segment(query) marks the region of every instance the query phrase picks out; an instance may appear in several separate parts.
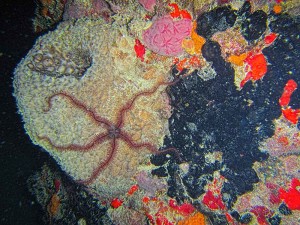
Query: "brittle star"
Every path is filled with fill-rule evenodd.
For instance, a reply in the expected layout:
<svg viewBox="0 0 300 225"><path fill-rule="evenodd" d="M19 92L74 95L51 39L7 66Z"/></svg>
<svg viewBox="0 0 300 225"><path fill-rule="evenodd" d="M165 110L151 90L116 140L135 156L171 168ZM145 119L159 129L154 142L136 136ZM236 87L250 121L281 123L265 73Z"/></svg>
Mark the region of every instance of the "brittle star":
<svg viewBox="0 0 300 225"><path fill-rule="evenodd" d="M73 106L81 109L93 120L98 124L105 126L106 132L96 135L91 141L84 145L75 144L71 144L62 146L54 144L49 137L45 136L38 136L38 138L47 142L54 148L60 151L75 151L86 152L91 150L94 146L102 143L110 139L110 149L107 158L94 169L90 177L84 180L79 180L79 182L87 185L93 183L98 176L109 164L113 159L117 151L117 145L119 139L123 140L130 148L135 149L145 148L149 150L152 154L166 154L171 151L175 152L177 158L181 161L178 151L174 148L170 148L162 150L157 149L154 145L148 142L136 143L130 136L127 132L122 130L124 126L124 119L125 113L131 109L138 98L142 96L148 96L155 93L161 85L165 85L170 86L178 81L172 82L162 82L157 85L151 89L141 92L137 94L131 99L120 109L118 114L117 121L115 124L104 118L100 116L86 105L78 100L74 97L64 92L60 92L52 95L47 99L48 107L44 111L46 114L52 107L52 99L55 97L60 96L68 99Z"/></svg>

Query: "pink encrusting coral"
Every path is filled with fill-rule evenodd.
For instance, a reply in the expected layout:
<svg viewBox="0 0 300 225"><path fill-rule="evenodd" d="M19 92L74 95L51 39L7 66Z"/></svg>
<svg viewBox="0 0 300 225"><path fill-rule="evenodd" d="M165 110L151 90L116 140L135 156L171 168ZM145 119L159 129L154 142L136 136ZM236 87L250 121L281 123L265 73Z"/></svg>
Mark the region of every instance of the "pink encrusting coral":
<svg viewBox="0 0 300 225"><path fill-rule="evenodd" d="M156 4L156 0L139 0L139 2L147 11L152 12L154 11L154 8Z"/></svg>
<svg viewBox="0 0 300 225"><path fill-rule="evenodd" d="M155 196L156 191L166 188L166 184L163 183L160 179L151 177L149 174L144 171L142 171L138 173L135 178L137 182L139 187L145 191L149 196Z"/></svg>
<svg viewBox="0 0 300 225"><path fill-rule="evenodd" d="M183 53L182 45L182 40L190 35L192 28L192 21L186 18L178 20L174 20L171 16L167 15L160 18L156 19L153 23L151 27L143 32L143 40L146 47L156 53L161 55L172 56L177 56Z"/></svg>
<svg viewBox="0 0 300 225"><path fill-rule="evenodd" d="M259 224L260 225L267 225L269 224L267 219L272 217L274 213L273 211L268 209L267 207L263 206L256 206L254 207L249 211L251 212L256 216L257 220L257 221Z"/></svg>
<svg viewBox="0 0 300 225"><path fill-rule="evenodd" d="M107 20L110 16L112 12L113 6L109 4L104 0L91 0L86 2L80 1L76 1L66 0L65 7L63 15L63 19L66 20L84 18L84 17L89 18L97 18L101 17Z"/></svg>

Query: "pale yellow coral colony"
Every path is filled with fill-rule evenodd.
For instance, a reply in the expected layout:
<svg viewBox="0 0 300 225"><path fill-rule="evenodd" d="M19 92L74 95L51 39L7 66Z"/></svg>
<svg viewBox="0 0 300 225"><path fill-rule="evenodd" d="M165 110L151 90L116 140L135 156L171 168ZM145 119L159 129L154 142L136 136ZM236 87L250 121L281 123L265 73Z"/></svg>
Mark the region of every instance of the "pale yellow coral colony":
<svg viewBox="0 0 300 225"><path fill-rule="evenodd" d="M102 125L97 123L81 107L75 107L69 99L59 95L51 99L51 108L49 108L49 98L56 93L67 93L86 105L90 109L113 124L117 121L120 108L138 93L152 88L160 82L168 80L171 61L165 57L156 60L150 59L146 64L136 57L134 50L135 38L139 38L140 32L145 25L143 20L136 20L130 24L133 35L128 33L128 24L123 25L125 16L119 17L115 16L115 23L109 25L102 19L93 20L81 19L75 22L71 21L62 22L55 31L49 33L39 38L32 49L16 68L14 82L15 94L19 110L23 117L26 131L34 143L41 146L53 156L64 170L76 180L87 180L97 165L107 158L111 145L109 141L97 144L91 149L85 152L75 151L60 151L54 146L79 145L85 145L89 142L98 134L105 131ZM137 142L150 142L157 148L162 145L163 138L167 132L169 109L164 91L166 86L161 86L153 95L137 98L131 111L125 114L123 129ZM122 139L118 143L116 155L112 161L89 186L97 191L105 199L110 199L126 192L134 182L130 179L149 159L150 151L145 148L132 150ZM41 138L46 136L51 140L52 144ZM140 10L135 9L135 15L137 18Z"/></svg>

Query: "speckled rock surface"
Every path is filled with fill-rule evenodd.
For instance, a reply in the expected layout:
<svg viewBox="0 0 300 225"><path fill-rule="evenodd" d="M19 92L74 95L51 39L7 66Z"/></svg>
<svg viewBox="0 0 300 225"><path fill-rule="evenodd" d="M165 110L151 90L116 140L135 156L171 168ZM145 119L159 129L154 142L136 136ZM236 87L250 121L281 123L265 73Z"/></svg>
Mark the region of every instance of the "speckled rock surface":
<svg viewBox="0 0 300 225"><path fill-rule="evenodd" d="M200 76L202 68L193 72L188 76L170 88L170 93L174 110L169 122L171 135L164 142L166 147L175 147L180 150L185 163L179 164L163 156L153 156L152 163L160 167L152 172L168 179L168 195L181 203L189 199L196 205L201 202L199 209L213 211L211 218L214 224L225 224L229 222L221 211L227 211L238 223L249 224L293 224L299 214L297 210L293 212L293 217L285 217L282 212L285 205L280 206L279 187L290 185L291 179L299 176L299 129L296 124L283 123L281 108L279 101L288 80L292 79L299 83L299 57L300 53L299 24L296 19L284 14L276 15L272 12L268 15L262 10L251 11L251 3L247 2L239 9L231 9L227 7L220 7L207 12L197 18L197 33L207 37L206 42L202 48L202 55L211 65L216 74L213 79L206 80ZM277 34L277 40L270 46L261 50L268 62L268 70L263 79L255 82L248 82L241 88L234 83L239 71L228 60L228 54L243 54L239 51L251 48L262 40L266 29ZM294 109L299 108L299 88L293 94L290 101L290 106ZM240 26L242 37L235 35L236 40L229 38ZM277 197L277 203L269 199ZM269 17L268 28L266 22Z"/></svg>

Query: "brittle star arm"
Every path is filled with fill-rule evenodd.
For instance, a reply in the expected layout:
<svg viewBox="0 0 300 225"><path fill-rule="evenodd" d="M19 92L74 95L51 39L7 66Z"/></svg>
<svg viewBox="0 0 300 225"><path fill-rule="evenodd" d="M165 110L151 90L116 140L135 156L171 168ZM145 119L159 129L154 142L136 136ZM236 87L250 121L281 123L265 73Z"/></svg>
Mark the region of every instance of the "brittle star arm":
<svg viewBox="0 0 300 225"><path fill-rule="evenodd" d="M82 110L92 119L96 121L100 124L104 124L107 127L111 127L112 125L112 123L106 119L98 115L90 109L87 105L82 102L81 102L71 95L64 92L60 92L53 95L48 98L47 103L48 105L46 109L44 109L44 111L45 113L51 110L52 106L52 99L58 96L63 97L68 99L73 106L78 108Z"/></svg>
<svg viewBox="0 0 300 225"><path fill-rule="evenodd" d="M40 140L44 140L54 148L58 150L59 151L71 151L86 152L90 151L93 147L102 143L106 140L109 139L109 134L105 133L101 133L101 134L96 135L93 139L86 144L82 145L78 144L60 145L57 145L53 143L49 137L45 136L37 136Z"/></svg>
<svg viewBox="0 0 300 225"><path fill-rule="evenodd" d="M81 183L88 185L94 182L97 177L98 177L101 172L102 171L108 166L110 162L114 157L116 153L117 147L117 142L116 138L113 138L111 142L111 147L106 158L105 157L105 161L104 161L97 166L93 171L90 177L86 179L77 181Z"/></svg>
<svg viewBox="0 0 300 225"><path fill-rule="evenodd" d="M169 148L160 150L155 146L152 144L148 142L145 142L137 143L131 139L129 135L125 132L124 131L120 134L120 138L127 143L128 146L133 149L137 149L144 148L148 149L151 153L155 155L166 154L171 153L169 152L175 153L177 160L179 160L179 162L183 162L183 161L177 148Z"/></svg>
<svg viewBox="0 0 300 225"><path fill-rule="evenodd" d="M131 99L121 108L120 113L120 117L119 115L118 120L115 126L119 128L123 126L124 118L124 114L132 108L136 100L142 96L148 96L155 93L159 88L160 86L167 85L167 86L175 84L178 81L175 81L171 82L161 82L152 88L153 89L146 90L137 94Z"/></svg>

